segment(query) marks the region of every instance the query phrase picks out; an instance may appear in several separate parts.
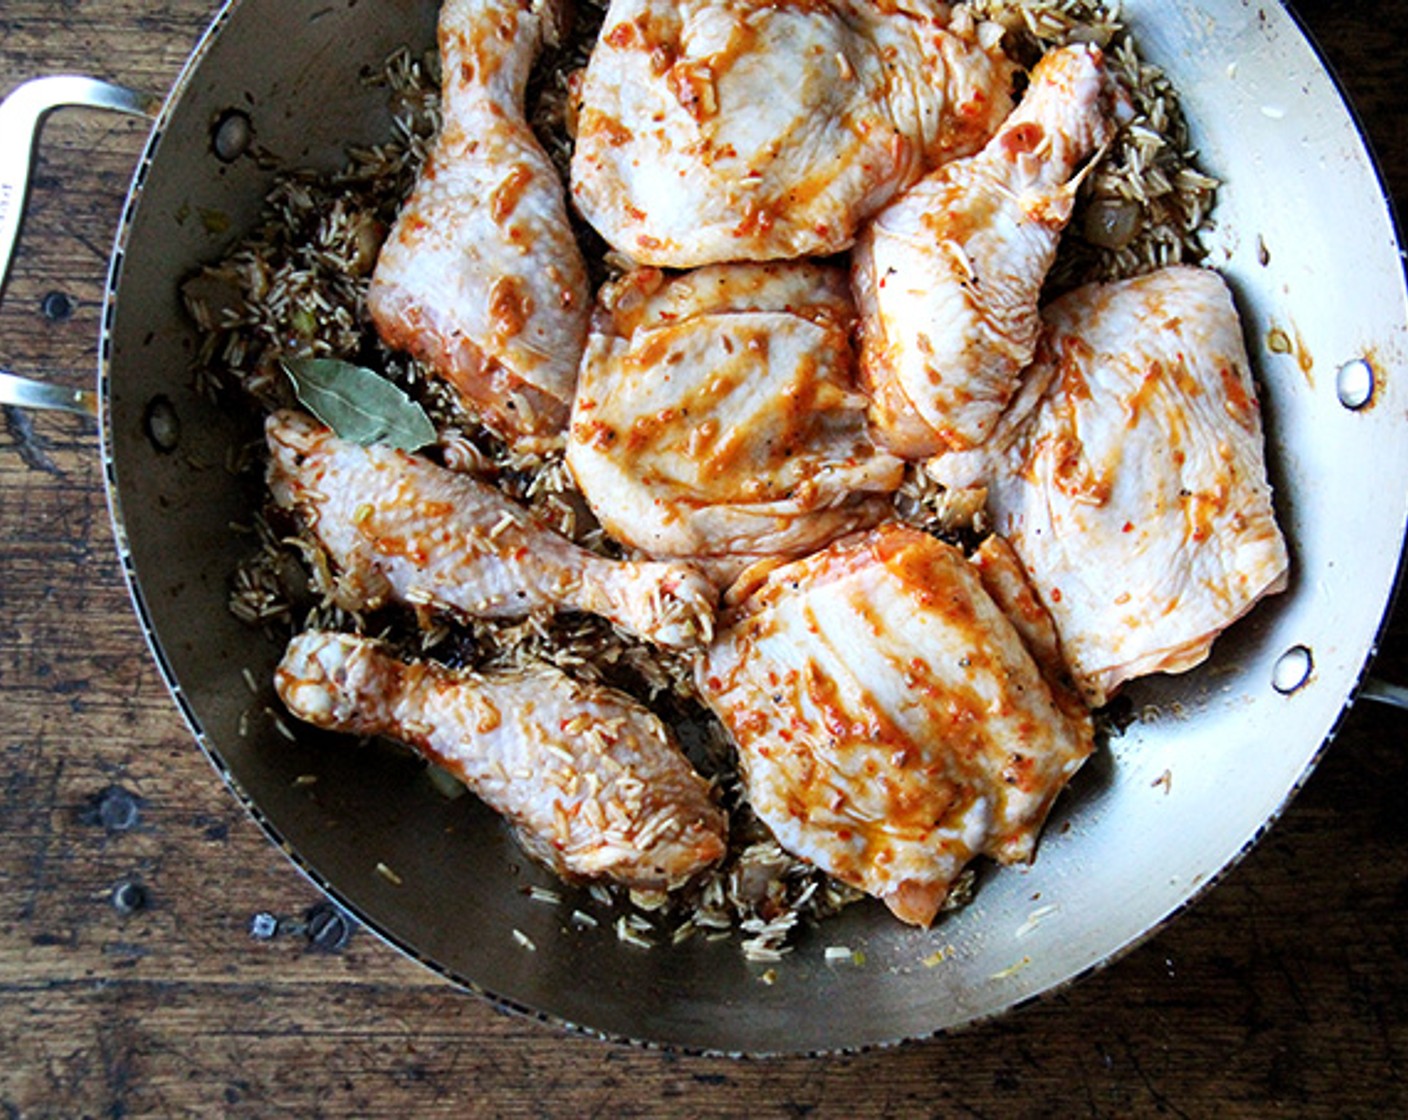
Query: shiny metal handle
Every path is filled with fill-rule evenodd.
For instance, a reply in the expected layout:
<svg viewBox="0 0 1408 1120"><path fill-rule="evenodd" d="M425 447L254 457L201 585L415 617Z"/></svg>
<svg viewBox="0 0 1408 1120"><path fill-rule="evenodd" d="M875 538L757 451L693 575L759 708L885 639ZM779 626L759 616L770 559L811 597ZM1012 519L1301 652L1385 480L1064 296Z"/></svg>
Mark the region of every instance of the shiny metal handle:
<svg viewBox="0 0 1408 1120"><path fill-rule="evenodd" d="M1369 677L1364 680L1358 694L1360 698L1371 700L1408 710L1408 688L1386 682L1376 677Z"/></svg>
<svg viewBox="0 0 1408 1120"><path fill-rule="evenodd" d="M95 392L47 384L0 371L0 405L21 407L33 409L66 411L91 417L97 416L97 398Z"/></svg>
<svg viewBox="0 0 1408 1120"><path fill-rule="evenodd" d="M58 75L31 80L14 89L0 104L0 299L3 297L14 250L21 227L32 166L35 143L44 118L54 109L68 106L106 109L139 116L154 117L160 111L161 99L115 84L79 75ZM56 409L90 415L97 413L94 393L76 390L57 388L0 371L0 404L43 409Z"/></svg>

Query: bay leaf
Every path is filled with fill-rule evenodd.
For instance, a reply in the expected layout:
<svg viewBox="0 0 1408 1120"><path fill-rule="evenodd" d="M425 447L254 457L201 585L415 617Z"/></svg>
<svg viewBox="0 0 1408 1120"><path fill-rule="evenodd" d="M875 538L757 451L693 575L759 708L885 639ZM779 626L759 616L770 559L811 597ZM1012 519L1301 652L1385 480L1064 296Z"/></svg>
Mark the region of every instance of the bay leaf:
<svg viewBox="0 0 1408 1120"><path fill-rule="evenodd" d="M435 441L437 434L434 426L422 408L393 383L373 370L343 360L324 358L298 358L281 363L292 383L299 401L320 421L326 425L339 437L362 445L383 444L406 451L414 451Z"/></svg>

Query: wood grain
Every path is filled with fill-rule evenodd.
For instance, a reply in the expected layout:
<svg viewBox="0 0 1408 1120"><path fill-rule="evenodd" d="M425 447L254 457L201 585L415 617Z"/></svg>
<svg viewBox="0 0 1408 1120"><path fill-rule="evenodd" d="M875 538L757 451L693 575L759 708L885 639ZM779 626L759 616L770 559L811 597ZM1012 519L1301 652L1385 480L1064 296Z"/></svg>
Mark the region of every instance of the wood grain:
<svg viewBox="0 0 1408 1120"><path fill-rule="evenodd" d="M1115 966L1004 1020L950 1038L852 1057L735 1062L629 1049L566 1036L457 992L360 931L336 952L316 948L304 927L319 898L229 797L191 741L145 651L111 548L94 431L72 418L5 414L0 439L0 1061L0 1113L6 1116L662 1116L1392 1116L1408 1112L1408 754L1400 715L1361 704L1315 775L1268 838L1208 898ZM80 111L54 117L45 133L25 237L0 313L0 367L78 385L90 381L108 246L143 130L138 125ZM149 89L166 89L213 11L207 0L6 0L0 10L0 93L30 75L79 69ZM1355 4L1303 3L1298 10L1325 47L1366 121L1394 196L1408 200L1408 147L1400 101L1408 55L1408 11L1391 0ZM1399 610L1379 666L1390 679L1408 680L1408 612ZM72 314L46 318L45 295L67 294ZM257 914L281 920L275 937L250 936Z"/></svg>

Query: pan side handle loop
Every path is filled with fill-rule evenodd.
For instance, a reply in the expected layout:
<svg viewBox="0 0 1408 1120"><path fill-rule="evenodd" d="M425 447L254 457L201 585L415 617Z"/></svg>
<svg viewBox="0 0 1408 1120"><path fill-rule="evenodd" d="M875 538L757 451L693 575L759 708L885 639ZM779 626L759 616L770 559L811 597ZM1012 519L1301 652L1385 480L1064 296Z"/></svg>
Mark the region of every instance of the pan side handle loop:
<svg viewBox="0 0 1408 1120"><path fill-rule="evenodd" d="M85 107L111 110L137 116L155 117L161 108L161 99L109 82L78 75L57 75L27 81L12 91L0 104L0 299L4 292L24 213L37 137L47 113L59 107ZM0 404L43 409L56 409L88 415L96 415L96 395L91 392L50 386L0 371Z"/></svg>
<svg viewBox="0 0 1408 1120"><path fill-rule="evenodd" d="M1361 698L1375 701L1403 709L1408 709L1408 688L1386 682L1376 677L1368 677L1364 681L1358 694Z"/></svg>

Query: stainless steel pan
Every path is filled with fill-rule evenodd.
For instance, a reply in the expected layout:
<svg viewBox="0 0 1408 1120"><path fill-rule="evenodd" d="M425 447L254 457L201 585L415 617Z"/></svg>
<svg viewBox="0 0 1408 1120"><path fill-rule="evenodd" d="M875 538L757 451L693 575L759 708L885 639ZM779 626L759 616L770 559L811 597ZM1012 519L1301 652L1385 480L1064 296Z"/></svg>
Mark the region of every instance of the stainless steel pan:
<svg viewBox="0 0 1408 1120"><path fill-rule="evenodd" d="M389 126L381 96L359 79L399 44L431 45L436 4L417 0L338 5L242 0L222 9L157 117L117 235L107 295L97 402L114 532L139 616L164 675L202 747L248 809L320 887L393 944L450 978L507 1006L601 1035L703 1050L752 1053L852 1048L923 1036L998 1014L1112 960L1179 910L1252 844L1305 779L1361 685L1396 583L1408 512L1407 380L1408 302L1393 220L1368 152L1334 85L1285 9L1230 0L1128 0L1123 9L1146 51L1182 90L1205 166L1224 179L1212 262L1234 283L1260 378L1279 513L1295 553L1292 587L1222 638L1210 663L1188 676L1147 680L1129 689L1139 719L1090 764L1057 807L1033 869L985 875L976 902L924 933L900 927L872 905L857 906L804 938L794 954L771 967L746 963L735 944L698 941L644 952L620 943L611 929L570 929L563 912L527 898L525 884L545 881L472 798L446 802L412 765L283 738L271 722L272 692L251 697L244 671L265 682L280 651L227 613L228 577L248 545L228 528L250 512L224 461L250 431L193 392L188 371L196 339L177 299L180 280L254 222L274 167L337 167L347 144L377 142ZM135 94L71 84L26 87L0 111L0 254L17 224L30 131L51 101L106 101L130 112L148 108ZM246 113L263 158L220 159L211 132L228 109ZM863 953L864 964L828 965L824 948L840 944ZM92 402L65 396L58 405L83 410ZM6 380L0 393L32 393Z"/></svg>

